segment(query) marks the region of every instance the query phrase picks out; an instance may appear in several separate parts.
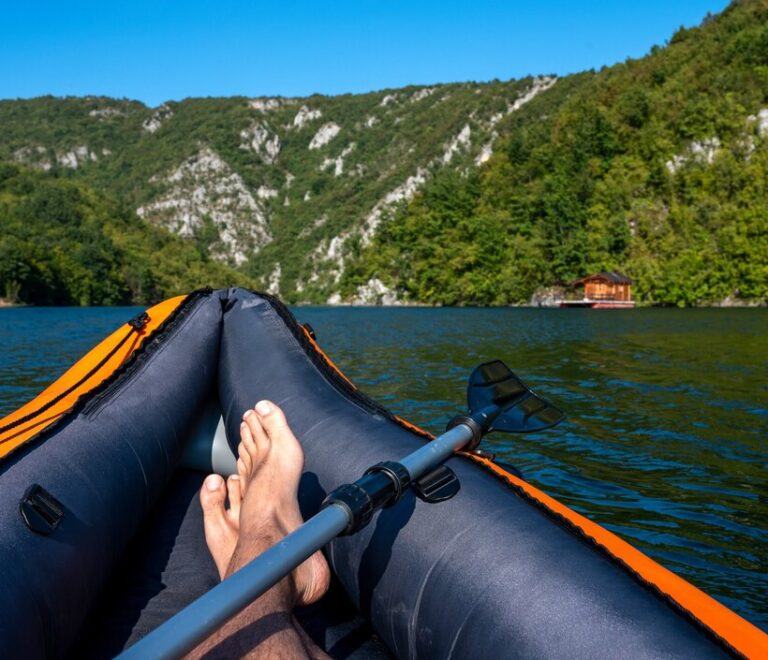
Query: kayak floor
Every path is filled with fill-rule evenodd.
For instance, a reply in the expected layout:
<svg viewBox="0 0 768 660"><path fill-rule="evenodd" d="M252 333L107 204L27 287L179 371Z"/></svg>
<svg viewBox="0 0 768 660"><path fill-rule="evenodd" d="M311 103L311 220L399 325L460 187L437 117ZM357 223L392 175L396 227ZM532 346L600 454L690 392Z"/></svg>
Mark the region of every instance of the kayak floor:
<svg viewBox="0 0 768 660"><path fill-rule="evenodd" d="M86 622L71 654L73 658L112 658L131 645L218 583L218 574L205 544L202 515L198 495L205 473L179 469L164 495L137 535ZM376 637L366 620L359 615L338 583L334 582L326 596L315 605L295 611L297 618L309 636L332 657L355 660L392 658L386 646Z"/></svg>

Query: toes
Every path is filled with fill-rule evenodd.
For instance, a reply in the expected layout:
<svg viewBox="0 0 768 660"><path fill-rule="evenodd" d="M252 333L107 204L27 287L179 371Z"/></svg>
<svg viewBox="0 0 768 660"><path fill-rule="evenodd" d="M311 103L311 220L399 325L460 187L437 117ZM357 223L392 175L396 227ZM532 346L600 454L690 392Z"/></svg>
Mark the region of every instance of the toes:
<svg viewBox="0 0 768 660"><path fill-rule="evenodd" d="M243 418L248 431L247 442L244 442L246 448L251 455L254 465L265 457L269 450L270 446L270 439L264 429L260 420L259 415L255 414L253 410L247 410Z"/></svg>
<svg viewBox="0 0 768 660"><path fill-rule="evenodd" d="M200 492L200 500L206 522L210 521L214 521L223 516L225 511L224 506L226 495L225 483L223 478L216 474L211 474L205 480Z"/></svg>
<svg viewBox="0 0 768 660"><path fill-rule="evenodd" d="M249 450L245 442L241 442L238 446L238 468L242 464L245 470L245 474L239 471L241 477L247 477L253 468L254 460L254 455Z"/></svg>
<svg viewBox="0 0 768 660"><path fill-rule="evenodd" d="M275 404L269 401L263 400L256 404L255 409L267 434L271 437L287 431L290 432L286 418L282 410Z"/></svg>
<svg viewBox="0 0 768 660"><path fill-rule="evenodd" d="M269 401L261 401L256 404L255 409L261 421L262 426L273 443L278 443L280 447L280 453L288 460L291 465L296 465L300 470L303 465L303 453L300 445L289 426L284 413L277 405Z"/></svg>
<svg viewBox="0 0 768 660"><path fill-rule="evenodd" d="M238 475L231 475L227 480L226 486L229 503L229 508L228 512L231 518L235 521L239 521L240 509L242 498L241 485L241 481Z"/></svg>

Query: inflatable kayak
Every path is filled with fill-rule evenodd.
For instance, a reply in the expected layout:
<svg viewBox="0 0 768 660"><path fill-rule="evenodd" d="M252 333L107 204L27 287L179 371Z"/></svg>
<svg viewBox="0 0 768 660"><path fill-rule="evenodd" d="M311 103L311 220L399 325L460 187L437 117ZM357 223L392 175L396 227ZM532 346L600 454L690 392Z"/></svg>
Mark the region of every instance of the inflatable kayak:
<svg viewBox="0 0 768 660"><path fill-rule="evenodd" d="M132 645L218 583L216 569L206 547L197 492L208 471L231 472L242 412L263 398L280 404L302 445L306 461L299 494L303 516L315 514L329 491L360 476L369 466L408 454L432 439L426 432L397 417L361 393L321 350L310 328L300 325L285 306L271 296L232 289L200 291L163 302L134 318L99 344L35 399L0 421L0 652L3 658L113 657ZM386 658L512 657L551 658L766 657L768 635L603 528L541 492L510 470L481 455L461 454L446 462L462 486L453 498L435 504L422 500L410 488L395 505L383 510L361 532L335 539L324 549L335 578L330 593L317 604L297 614L308 634L333 657Z"/></svg>

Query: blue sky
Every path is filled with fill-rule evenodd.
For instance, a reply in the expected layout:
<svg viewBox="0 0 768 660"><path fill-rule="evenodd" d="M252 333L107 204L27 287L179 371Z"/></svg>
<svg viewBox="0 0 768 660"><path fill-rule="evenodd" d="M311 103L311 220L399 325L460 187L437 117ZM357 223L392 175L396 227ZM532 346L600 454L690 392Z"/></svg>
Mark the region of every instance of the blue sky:
<svg viewBox="0 0 768 660"><path fill-rule="evenodd" d="M644 55L653 44L663 44L680 25L695 26L709 12L719 12L728 4L724 0L566 1L509 2L434 0L346 0L262 2L137 0L86 2L19 0L0 0L0 98L95 94L138 99L150 105L191 96L340 94L416 84L473 80L507 79L542 73L566 74Z"/></svg>

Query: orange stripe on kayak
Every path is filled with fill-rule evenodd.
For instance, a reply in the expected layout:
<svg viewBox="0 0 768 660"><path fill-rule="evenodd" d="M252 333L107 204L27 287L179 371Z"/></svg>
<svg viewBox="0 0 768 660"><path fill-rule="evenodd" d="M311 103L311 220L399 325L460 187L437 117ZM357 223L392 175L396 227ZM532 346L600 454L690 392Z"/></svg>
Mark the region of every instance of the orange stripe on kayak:
<svg viewBox="0 0 768 660"><path fill-rule="evenodd" d="M540 490L498 466L489 459L470 454L462 454L487 467L504 478L546 509L564 518L647 582L654 586L739 652L749 658L768 658L768 635L676 574L657 563L625 541L603 527L574 511Z"/></svg>
<svg viewBox="0 0 768 660"><path fill-rule="evenodd" d="M341 378L354 389L358 389L331 360L323 350L319 346L315 339L311 335L309 331L301 324L300 327L311 344L313 348L334 371Z"/></svg>
<svg viewBox="0 0 768 660"><path fill-rule="evenodd" d="M577 528L599 546L647 583L653 586L738 652L749 658L768 658L768 635L702 591L671 571L665 568L622 539L598 524L579 514L550 496L495 464L489 459L465 452L460 453L465 456L483 465L523 492L543 508L561 517ZM350 380L339 370L321 349L305 328L301 326L313 347L339 376L354 387ZM396 421L405 427L423 436L434 438L432 434L395 415Z"/></svg>
<svg viewBox="0 0 768 660"><path fill-rule="evenodd" d="M127 322L90 351L40 394L29 402L0 420L0 428L5 427L32 414L30 419L0 433L0 459L57 421L72 408L80 397L96 388L114 373L144 342L189 296L184 295L169 299L147 310L149 320L141 330L136 331ZM86 377L130 333L136 335L131 338L91 375ZM85 380L55 403L38 414L34 414L83 379Z"/></svg>

